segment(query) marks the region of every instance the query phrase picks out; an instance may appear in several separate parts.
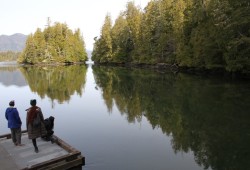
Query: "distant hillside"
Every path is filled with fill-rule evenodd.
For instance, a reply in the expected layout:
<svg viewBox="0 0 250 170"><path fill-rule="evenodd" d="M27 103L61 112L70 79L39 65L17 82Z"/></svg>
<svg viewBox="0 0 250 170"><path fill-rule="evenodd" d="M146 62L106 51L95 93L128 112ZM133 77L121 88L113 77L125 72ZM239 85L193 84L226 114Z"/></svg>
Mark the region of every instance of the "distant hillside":
<svg viewBox="0 0 250 170"><path fill-rule="evenodd" d="M25 45L25 44L27 37L26 35L19 33L14 34L9 36L7 35L0 35L0 51L17 51L15 52L22 51L24 49Z"/></svg>

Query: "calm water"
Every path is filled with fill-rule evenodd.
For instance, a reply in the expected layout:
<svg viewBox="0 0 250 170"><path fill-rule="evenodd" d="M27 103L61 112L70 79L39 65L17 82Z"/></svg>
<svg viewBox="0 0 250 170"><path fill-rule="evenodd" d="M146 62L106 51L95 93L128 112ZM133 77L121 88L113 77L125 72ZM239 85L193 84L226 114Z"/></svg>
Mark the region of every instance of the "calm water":
<svg viewBox="0 0 250 170"><path fill-rule="evenodd" d="M29 107L29 99L36 98L43 112L45 117L55 116L55 134L82 152L86 158L86 164L82 169L91 170L191 170L209 169L214 170L245 170L250 168L250 82L228 81L215 78L205 78L183 74L161 73L139 69L132 69L90 66L46 67L24 67L0 64L0 111L2 115L0 121L0 134L9 133L4 115L5 110L10 100L14 99L24 125L21 127L25 130L25 109Z"/></svg>

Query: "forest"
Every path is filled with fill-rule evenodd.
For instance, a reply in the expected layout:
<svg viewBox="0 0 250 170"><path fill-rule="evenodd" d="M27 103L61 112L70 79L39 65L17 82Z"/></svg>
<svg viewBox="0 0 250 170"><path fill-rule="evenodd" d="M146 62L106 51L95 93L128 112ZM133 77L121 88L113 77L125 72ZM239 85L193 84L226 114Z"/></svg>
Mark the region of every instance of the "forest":
<svg viewBox="0 0 250 170"><path fill-rule="evenodd" d="M8 51L4 51L0 52L0 61L16 61L19 56L20 56L20 52Z"/></svg>
<svg viewBox="0 0 250 170"><path fill-rule="evenodd" d="M160 0L151 0L143 10L139 6L135 6L134 2L128 2L124 11L121 11L113 25L111 15L107 14L100 32L100 36L96 37L92 54L92 59L95 63L110 64L141 64L152 65L161 64L171 66L178 66L178 68L192 68L198 70L214 70L232 73L237 73L250 75L250 5L249 0Z"/></svg>
<svg viewBox="0 0 250 170"><path fill-rule="evenodd" d="M39 27L34 34L30 34L27 39L25 48L18 59L18 63L33 64L38 64L45 63L43 64L56 63L70 63L83 62L87 60L87 53L85 47L85 43L83 39L79 28L74 32L65 24L56 22L52 26L48 17L48 22L47 27L42 31Z"/></svg>

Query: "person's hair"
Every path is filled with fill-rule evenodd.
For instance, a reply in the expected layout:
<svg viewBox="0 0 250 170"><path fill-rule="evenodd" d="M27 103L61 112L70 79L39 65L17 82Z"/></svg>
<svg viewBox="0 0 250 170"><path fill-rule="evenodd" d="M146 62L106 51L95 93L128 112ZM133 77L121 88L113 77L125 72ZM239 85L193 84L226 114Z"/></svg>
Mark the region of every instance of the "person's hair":
<svg viewBox="0 0 250 170"><path fill-rule="evenodd" d="M14 100L13 100L9 102L9 106L14 106L15 104Z"/></svg>
<svg viewBox="0 0 250 170"><path fill-rule="evenodd" d="M31 99L30 102L31 105L34 106L36 105L36 99Z"/></svg>

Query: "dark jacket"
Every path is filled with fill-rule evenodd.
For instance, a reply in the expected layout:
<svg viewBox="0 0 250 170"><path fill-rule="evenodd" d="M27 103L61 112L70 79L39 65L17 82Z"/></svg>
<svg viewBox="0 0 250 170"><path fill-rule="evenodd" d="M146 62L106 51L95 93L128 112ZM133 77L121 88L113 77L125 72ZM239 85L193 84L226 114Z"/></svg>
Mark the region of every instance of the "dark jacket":
<svg viewBox="0 0 250 170"><path fill-rule="evenodd" d="M17 109L13 107L9 107L6 109L5 116L8 121L8 128L20 128L22 124L22 122L19 116L19 113Z"/></svg>
<svg viewBox="0 0 250 170"><path fill-rule="evenodd" d="M40 107L34 106L33 106L28 109L27 110L26 124L28 132L28 138L30 139L34 139L36 138L45 136L47 132L45 126L44 122L44 118ZM39 114L41 121L41 126L37 127L34 127L33 124L34 119L37 114Z"/></svg>

